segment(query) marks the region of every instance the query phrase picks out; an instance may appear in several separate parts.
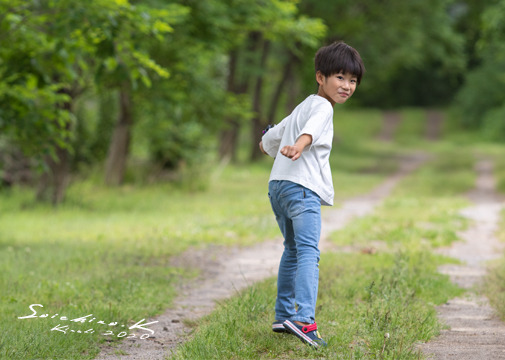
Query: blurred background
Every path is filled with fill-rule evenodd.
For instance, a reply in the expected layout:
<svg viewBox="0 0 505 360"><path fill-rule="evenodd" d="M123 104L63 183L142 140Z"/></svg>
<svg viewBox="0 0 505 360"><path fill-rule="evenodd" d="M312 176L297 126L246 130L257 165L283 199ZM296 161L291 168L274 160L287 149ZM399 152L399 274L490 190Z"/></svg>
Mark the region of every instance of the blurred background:
<svg viewBox="0 0 505 360"><path fill-rule="evenodd" d="M345 109L372 109L391 112L408 107L444 111L454 129L471 131L490 141L504 141L505 134L505 0L196 0L91 0L84 2L72 0L0 0L0 188L29 185L38 201L56 204L64 202L67 186L76 180L90 177L109 186L125 184L147 184L161 181L195 183L203 187L210 169L229 162L248 163L260 159L257 143L266 124L278 122L309 94L318 90L314 79L313 58L317 48L341 39L361 52L367 70L361 85Z"/></svg>
<svg viewBox="0 0 505 360"><path fill-rule="evenodd" d="M44 311L76 318L88 314L125 325L160 314L170 306L184 283L201 276L215 276L208 269L227 246L247 246L280 236L267 196L267 185L272 159L259 153L258 144L264 126L280 122L298 103L317 90L313 61L317 49L334 41L344 41L360 51L367 70L354 96L344 105L335 105L334 140L331 162L336 208L350 197L367 194L392 177L407 160L426 155L430 160L403 182L380 212L333 236L332 241L357 248L383 242L390 249L373 257L363 252L322 261L328 291L320 297L324 302L335 298L323 323L333 324L325 329L344 352L377 343L376 354L384 352L383 321L408 330L409 335L396 337L399 348L418 358L405 339L416 343L428 333L426 317L413 308L412 288L431 289L435 297L418 299L434 317L433 304L446 302L442 297L452 291L434 272L441 259L417 253L454 242L466 223L457 212L469 203L464 197L476 184L475 163L483 158L492 162L497 192L505 194L505 0L0 0L0 290L0 358L19 359L50 358L93 359L108 339L97 326L96 333L77 336L50 331L58 319L16 319L29 313L29 304L44 304ZM274 295L256 295L252 310L245 300L240 310L248 321L236 321L236 311L226 307L233 323L245 326L240 331L226 322L216 322L217 342L204 337L203 344L231 345L228 358L239 358L233 344L252 349L247 358L292 356L293 350L270 339L263 330ZM415 264L420 279L397 265L389 251L407 255L401 263ZM493 280L495 304L505 305L503 281ZM401 326L390 312L390 304L408 313L409 322ZM372 285L385 284L384 279L393 279L376 293L385 295L372 304ZM202 358L227 358L210 349ZM250 319L263 324L254 328L259 336L251 336ZM342 328L335 325L341 314L349 315ZM503 264L493 279L505 279ZM361 334L355 326L370 328L370 336ZM505 239L503 212L499 237ZM347 310L361 305L361 316ZM220 336L226 328L232 339ZM368 321L373 312L380 321ZM339 338L342 333L356 338Z"/></svg>

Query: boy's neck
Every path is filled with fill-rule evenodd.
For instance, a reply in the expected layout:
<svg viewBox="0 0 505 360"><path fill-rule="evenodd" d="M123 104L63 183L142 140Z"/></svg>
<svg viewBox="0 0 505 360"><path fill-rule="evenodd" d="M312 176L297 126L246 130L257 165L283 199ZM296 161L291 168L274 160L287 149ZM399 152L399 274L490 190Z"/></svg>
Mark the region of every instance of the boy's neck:
<svg viewBox="0 0 505 360"><path fill-rule="evenodd" d="M315 94L325 99L330 102L331 106L334 107L335 103L335 102L330 99L329 98L325 96L324 92L321 91L321 89L319 89L317 94Z"/></svg>

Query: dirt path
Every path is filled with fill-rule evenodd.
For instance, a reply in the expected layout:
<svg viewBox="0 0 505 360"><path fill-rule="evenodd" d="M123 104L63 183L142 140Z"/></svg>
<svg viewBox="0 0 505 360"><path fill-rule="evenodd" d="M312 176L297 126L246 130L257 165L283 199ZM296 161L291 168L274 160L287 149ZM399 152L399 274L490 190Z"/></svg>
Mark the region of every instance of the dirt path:
<svg viewBox="0 0 505 360"><path fill-rule="evenodd" d="M441 272L450 276L451 280L469 291L462 297L453 299L438 308L439 318L449 326L449 330L444 330L439 337L421 346L422 351L431 359L487 360L505 359L505 324L499 320L485 297L476 292L486 272L485 262L503 255L504 244L499 242L494 235L498 225L500 212L503 208L503 198L494 192L494 180L492 175L493 163L487 160L480 160L477 164L476 169L478 176L475 189L468 194L474 205L463 210L462 214L470 220L471 224L467 230L460 233L461 241L449 248L441 249L441 253L460 260L463 265L447 265L440 268Z"/></svg>
<svg viewBox="0 0 505 360"><path fill-rule="evenodd" d="M240 290L256 282L276 274L282 250L282 239L276 239L245 248L210 247L202 250L190 250L174 259L173 266L194 266L201 269L203 276L197 280L189 283L181 290L172 307L159 317L147 321L160 321L149 327L155 332L152 338L141 340L125 339L122 343L104 347L97 359L107 360L118 359L162 359L173 351L177 345L185 341L191 329L186 323L194 321L211 312L217 301L230 297ZM401 159L398 171L367 195L360 196L344 201L340 208L323 211L323 222L320 249L327 252L331 247L327 236L332 232L342 228L353 219L367 215L385 198L401 179L419 167L428 157L423 154L416 154Z"/></svg>
<svg viewBox="0 0 505 360"><path fill-rule="evenodd" d="M441 111L433 110L427 110L426 115L426 130L425 135L426 139L431 141L435 141L439 139L441 132L444 119L444 115Z"/></svg>
<svg viewBox="0 0 505 360"><path fill-rule="evenodd" d="M499 213L503 206L502 200L494 191L491 162L481 161L477 165L478 177L475 190L468 195L475 205L462 212L474 223L468 230L460 234L463 241L450 248L442 249L441 253L461 259L465 265L441 267L441 271L450 275L453 281L469 290L464 297L452 300L438 309L440 317L451 328L434 340L421 346L421 350L428 356L435 359L479 360L484 359L505 359L505 326L496 317L485 298L471 291L481 280L485 272L484 262L496 257L502 247L493 236L498 222ZM202 270L202 276L196 280L188 283L181 289L172 307L162 315L146 321L158 321L152 328L155 336L147 340L125 340L120 344L104 347L97 359L162 359L167 356L188 338L191 327L185 324L196 321L213 310L217 301L227 298L255 282L275 275L282 250L281 238L245 248L210 247L203 249L191 249L174 259L172 265L197 267ZM401 159L400 167L397 172L368 194L343 201L341 208L324 210L321 245L321 251L335 250L328 238L331 232L341 229L354 219L370 214L405 176L419 167L428 158L423 153ZM393 114L385 114L385 127L380 137L386 141L391 139L401 118ZM438 136L442 119L436 114L428 116L426 138L435 140Z"/></svg>
<svg viewBox="0 0 505 360"><path fill-rule="evenodd" d="M389 142L393 140L397 127L401 123L402 119L401 113L397 111L385 111L383 114L383 122L382 129L377 138L382 141Z"/></svg>

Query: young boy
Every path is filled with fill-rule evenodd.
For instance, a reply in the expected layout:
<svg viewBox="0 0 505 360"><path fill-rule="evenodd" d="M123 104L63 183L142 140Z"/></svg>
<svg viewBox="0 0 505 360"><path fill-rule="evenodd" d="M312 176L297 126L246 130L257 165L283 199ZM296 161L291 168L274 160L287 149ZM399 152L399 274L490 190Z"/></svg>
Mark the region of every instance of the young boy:
<svg viewBox="0 0 505 360"><path fill-rule="evenodd" d="M269 196L273 211L284 238L284 249L279 268L275 309L276 317L271 329L276 332L287 332L293 334L306 343L316 348L327 345L319 334L315 320L315 311L318 288L318 265L320 253L318 246L321 229L321 205L332 206L334 193L329 159L333 138L333 105L345 103L353 94L365 70L361 57L357 51L343 42L339 42L320 48L315 55L315 76L319 87L316 95L311 95L298 105L292 113L264 134L259 145L262 152L275 158L269 181Z"/></svg>

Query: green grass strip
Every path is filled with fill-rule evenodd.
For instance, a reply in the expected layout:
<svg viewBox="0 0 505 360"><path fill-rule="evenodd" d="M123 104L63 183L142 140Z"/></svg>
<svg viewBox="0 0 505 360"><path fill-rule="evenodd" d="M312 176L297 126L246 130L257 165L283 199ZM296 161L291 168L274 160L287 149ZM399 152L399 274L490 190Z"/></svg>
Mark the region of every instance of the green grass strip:
<svg viewBox="0 0 505 360"><path fill-rule="evenodd" d="M224 303L197 328L193 339L182 346L174 359L254 359L260 358L293 359L319 358L350 359L417 359L421 357L416 348L417 342L426 341L438 333L440 329L434 307L461 293L458 288L436 270L438 265L451 261L432 254L432 248L449 244L457 239L456 232L466 225L458 211L469 203L461 195L472 188L475 180L473 157L463 151L457 151L450 147L442 147L435 152L436 157L401 183L391 196L370 216L355 220L344 229L333 234L332 238L338 245L350 245L357 249L374 244L378 250L370 255L359 253L337 253L323 254L320 264L320 280L317 317L321 332L329 347L315 352L292 336L274 334L269 327L274 318L275 282L269 280Z"/></svg>
<svg viewBox="0 0 505 360"><path fill-rule="evenodd" d="M256 285L230 300L224 302L213 314L201 321L191 340L184 344L173 358L178 359L302 359L312 358L327 359L418 359L416 343L430 338L440 330L433 304L439 304L460 293L458 289L436 271L436 265L441 263L440 259L424 252L394 254L386 253L371 255L359 254L323 254L320 265L320 287L317 312L320 333L328 343L328 347L315 351L291 335L273 333L270 327L273 320L273 309L275 297L275 281L271 279Z"/></svg>

